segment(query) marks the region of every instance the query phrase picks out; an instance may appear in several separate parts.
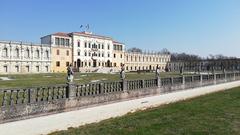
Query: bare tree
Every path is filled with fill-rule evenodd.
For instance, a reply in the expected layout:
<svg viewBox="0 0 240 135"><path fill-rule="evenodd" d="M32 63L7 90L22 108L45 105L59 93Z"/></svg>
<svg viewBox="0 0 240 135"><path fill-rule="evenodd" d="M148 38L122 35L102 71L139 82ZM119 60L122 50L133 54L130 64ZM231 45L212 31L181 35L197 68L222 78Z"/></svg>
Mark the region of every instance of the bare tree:
<svg viewBox="0 0 240 135"><path fill-rule="evenodd" d="M127 50L129 52L135 52L142 53L142 49L134 47Z"/></svg>

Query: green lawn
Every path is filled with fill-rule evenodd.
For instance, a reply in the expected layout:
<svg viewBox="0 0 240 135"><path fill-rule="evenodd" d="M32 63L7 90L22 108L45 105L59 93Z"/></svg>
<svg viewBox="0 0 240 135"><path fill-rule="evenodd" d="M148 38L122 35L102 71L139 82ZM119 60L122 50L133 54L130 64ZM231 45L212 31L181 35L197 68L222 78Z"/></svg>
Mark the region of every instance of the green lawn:
<svg viewBox="0 0 240 135"><path fill-rule="evenodd" d="M52 135L240 135L240 87L225 91L216 93L203 96L193 99L163 106L133 113L120 117L103 121L99 123L91 124L77 128L70 128L66 131L62 131L49 134Z"/></svg>
<svg viewBox="0 0 240 135"><path fill-rule="evenodd" d="M0 88L15 88L28 87L43 86L61 84L65 84L66 82L66 73L49 73L47 74L36 74L8 75L0 75L0 77L7 77L13 79L8 81L0 80ZM120 76L117 72L117 74L112 74L92 73L75 73L74 78L74 82L77 83L83 84L85 83L89 83L93 80L108 81L115 81L120 80ZM126 79L151 79L155 77L155 73L143 73L139 74L135 73L127 73L126 75ZM177 76L180 74L178 73L162 73L161 75L162 77L171 76Z"/></svg>

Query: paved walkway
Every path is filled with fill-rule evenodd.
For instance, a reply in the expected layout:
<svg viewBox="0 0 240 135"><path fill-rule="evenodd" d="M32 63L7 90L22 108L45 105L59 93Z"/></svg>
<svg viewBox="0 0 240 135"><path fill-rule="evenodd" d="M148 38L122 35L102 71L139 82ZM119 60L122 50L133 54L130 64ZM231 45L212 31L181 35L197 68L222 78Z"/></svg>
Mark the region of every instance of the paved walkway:
<svg viewBox="0 0 240 135"><path fill-rule="evenodd" d="M58 130L65 130L69 127L75 127L86 124L96 122L113 117L121 116L129 112L133 112L133 111L150 107L157 106L186 99L191 98L209 93L210 93L235 87L240 86L240 81L233 82L198 88L190 89L182 91L160 95L154 96L138 99L109 104L80 110L67 112L46 116L30 119L19 121L2 124L0 124L0 135L31 135L46 134Z"/></svg>

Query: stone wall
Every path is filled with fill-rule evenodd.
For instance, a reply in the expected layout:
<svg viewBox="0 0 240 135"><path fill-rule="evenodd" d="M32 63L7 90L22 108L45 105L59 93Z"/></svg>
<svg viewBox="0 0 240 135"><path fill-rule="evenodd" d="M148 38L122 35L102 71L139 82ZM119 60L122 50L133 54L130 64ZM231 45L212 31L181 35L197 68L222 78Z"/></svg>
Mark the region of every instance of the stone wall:
<svg viewBox="0 0 240 135"><path fill-rule="evenodd" d="M147 80L126 80L115 82L100 83L82 84L73 84L69 83L63 85L49 86L38 88L14 89L10 89L0 90L0 101L1 105L0 110L0 123L3 123L23 119L35 117L77 109L104 104L121 101L122 100L127 100L135 98L166 93L187 89L192 88L199 87L238 80L240 80L240 73L226 73L224 74L198 75L164 78L153 79Z"/></svg>

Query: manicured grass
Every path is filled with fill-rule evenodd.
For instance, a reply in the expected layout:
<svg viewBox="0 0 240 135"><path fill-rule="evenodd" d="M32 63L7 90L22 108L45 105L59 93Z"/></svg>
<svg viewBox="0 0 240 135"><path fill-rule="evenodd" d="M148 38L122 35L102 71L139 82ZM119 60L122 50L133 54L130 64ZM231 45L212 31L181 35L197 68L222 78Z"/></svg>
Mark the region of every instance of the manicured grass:
<svg viewBox="0 0 240 135"><path fill-rule="evenodd" d="M171 104L134 113L130 114L120 117L103 121L99 123L91 124L77 128L70 128L66 131L54 132L49 135L240 135L240 87L225 91L216 93L203 96L193 99L176 103Z"/></svg>
<svg viewBox="0 0 240 135"><path fill-rule="evenodd" d="M8 81L0 80L0 88L13 88L30 87L45 86L49 85L64 84L66 83L66 73L50 73L48 74L33 74L5 75L0 75L0 77L7 77L13 79ZM108 81L115 81L120 80L120 76L117 72L117 74L112 74L92 73L75 73L74 76L74 82L80 84L89 83L93 80ZM155 73L143 73L139 74L135 73L127 73L126 75L126 79L150 79L155 77ZM177 76L180 74L178 73L162 73L161 75L162 77L171 76Z"/></svg>

